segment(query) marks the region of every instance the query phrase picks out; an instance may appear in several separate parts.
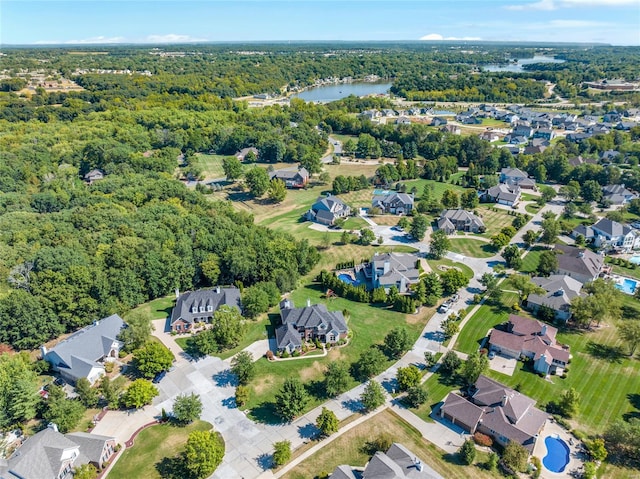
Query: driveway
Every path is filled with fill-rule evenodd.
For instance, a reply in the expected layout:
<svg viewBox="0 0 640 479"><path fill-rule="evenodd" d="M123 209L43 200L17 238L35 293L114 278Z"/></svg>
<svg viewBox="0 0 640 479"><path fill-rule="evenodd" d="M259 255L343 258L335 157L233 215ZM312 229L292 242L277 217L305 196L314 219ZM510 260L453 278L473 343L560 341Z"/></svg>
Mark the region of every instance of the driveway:
<svg viewBox="0 0 640 479"><path fill-rule="evenodd" d="M104 417L97 423L95 428L90 432L93 434L115 437L117 443L124 445L135 431L142 426L154 421L160 417L160 410L153 406L146 406L141 410L118 411L108 411Z"/></svg>

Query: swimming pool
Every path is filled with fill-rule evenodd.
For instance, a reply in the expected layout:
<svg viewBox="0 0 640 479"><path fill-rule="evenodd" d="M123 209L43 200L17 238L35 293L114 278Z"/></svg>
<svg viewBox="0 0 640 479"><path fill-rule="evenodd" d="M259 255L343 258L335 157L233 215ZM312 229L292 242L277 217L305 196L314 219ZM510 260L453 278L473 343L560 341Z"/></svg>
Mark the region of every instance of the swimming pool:
<svg viewBox="0 0 640 479"><path fill-rule="evenodd" d="M547 449L547 454L542 461L545 468L552 472L559 473L564 471L570 460L570 449L564 441L555 435L553 436L547 436L545 439L545 445Z"/></svg>
<svg viewBox="0 0 640 479"><path fill-rule="evenodd" d="M362 283L358 280L353 279L351 275L344 273L338 275L338 279L339 279L345 283L350 284L354 286L358 286Z"/></svg>
<svg viewBox="0 0 640 479"><path fill-rule="evenodd" d="M635 291L638 286L638 281L627 278L625 278L622 283L617 283L616 282L615 287L620 290L627 294L634 294Z"/></svg>
<svg viewBox="0 0 640 479"><path fill-rule="evenodd" d="M634 255L628 260L632 263L636 264L640 264L640 255Z"/></svg>

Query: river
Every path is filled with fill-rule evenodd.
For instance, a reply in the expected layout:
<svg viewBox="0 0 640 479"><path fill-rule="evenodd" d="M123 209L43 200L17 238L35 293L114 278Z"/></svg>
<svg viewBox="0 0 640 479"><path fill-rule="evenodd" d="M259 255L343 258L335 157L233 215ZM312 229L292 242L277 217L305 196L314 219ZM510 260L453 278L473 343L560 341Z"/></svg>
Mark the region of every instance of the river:
<svg viewBox="0 0 640 479"><path fill-rule="evenodd" d="M346 97L350 95L354 95L359 97L374 94L383 94L388 92L392 85L391 83L357 82L352 83L334 84L314 87L294 95L292 97L302 99L306 101L324 103L338 100Z"/></svg>
<svg viewBox="0 0 640 479"><path fill-rule="evenodd" d="M482 68L483 71L494 72L524 72L523 66L526 65L540 63L564 63L565 60L555 58L551 56L535 56L532 58L518 59L516 63L502 64L494 64L484 65Z"/></svg>

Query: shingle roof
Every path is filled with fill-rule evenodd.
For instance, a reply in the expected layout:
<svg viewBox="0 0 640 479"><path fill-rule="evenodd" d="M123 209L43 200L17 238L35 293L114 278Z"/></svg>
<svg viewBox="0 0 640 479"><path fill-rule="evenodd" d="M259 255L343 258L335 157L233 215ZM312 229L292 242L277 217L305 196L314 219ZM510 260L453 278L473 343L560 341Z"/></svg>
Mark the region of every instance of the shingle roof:
<svg viewBox="0 0 640 479"><path fill-rule="evenodd" d="M558 270L561 272L565 271L586 276L595 278L599 273L603 264L603 260L602 256L596 254L585 248L580 248L564 245L556 244L554 249L562 254L557 254L558 266Z"/></svg>
<svg viewBox="0 0 640 479"><path fill-rule="evenodd" d="M320 334L328 334L333 331L339 334L346 333L348 330L344 316L341 311L328 311L325 305L321 304L312 305L301 308L290 307L290 303L283 302L281 305L281 313L282 325L276 329L276 341L278 349L282 349L291 344L296 347L302 345L298 329L314 329Z"/></svg>
<svg viewBox="0 0 640 479"><path fill-rule="evenodd" d="M81 454L87 458L89 462L100 463L105 446L106 443L114 439L113 437L99 435L81 432L67 433L66 437L80 446Z"/></svg>
<svg viewBox="0 0 640 479"><path fill-rule="evenodd" d="M453 223L457 224L458 222L469 223L477 225L477 227L481 228L485 227L483 220L479 217L473 213L462 209L449 209L442 212L441 218L447 218Z"/></svg>
<svg viewBox="0 0 640 479"><path fill-rule="evenodd" d="M568 311L572 300L579 295L582 288L582 283L566 275L552 275L548 278L542 277L536 277L532 279L533 283L546 290L547 293L542 295L534 294L530 294L527 299L527 302L536 305L545 305L557 311Z"/></svg>
<svg viewBox="0 0 640 479"><path fill-rule="evenodd" d="M528 178L528 174L525 172L517 168L502 168L501 173L502 176L512 177L526 179L524 178Z"/></svg>
<svg viewBox="0 0 640 479"><path fill-rule="evenodd" d="M225 305L241 309L240 296L240 290L237 288L227 288L205 289L192 292L188 291L179 296L175 306L172 311L171 320L172 326L177 320L182 320L193 325L195 318L200 318L207 314L211 315L222 306ZM198 312L192 312L193 307L196 307ZM205 311L199 312L201 305ZM211 311L208 310L210 306Z"/></svg>
<svg viewBox="0 0 640 479"><path fill-rule="evenodd" d="M628 226L606 218L602 218L591 227L595 230L598 230L610 237L615 237L624 236L633 230Z"/></svg>

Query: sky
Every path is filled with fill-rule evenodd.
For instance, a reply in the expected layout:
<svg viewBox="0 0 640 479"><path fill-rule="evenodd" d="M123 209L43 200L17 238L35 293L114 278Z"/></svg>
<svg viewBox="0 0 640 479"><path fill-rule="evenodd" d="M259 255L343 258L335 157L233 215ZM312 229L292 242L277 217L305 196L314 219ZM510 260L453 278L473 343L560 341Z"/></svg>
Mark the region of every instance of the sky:
<svg viewBox="0 0 640 479"><path fill-rule="evenodd" d="M237 41L298 41L305 40L328 41L470 40L497 41L569 42L593 42L620 45L640 45L640 0L311 0L272 1L268 0L73 0L69 1L47 0L0 0L0 44L52 44L173 43Z"/></svg>

